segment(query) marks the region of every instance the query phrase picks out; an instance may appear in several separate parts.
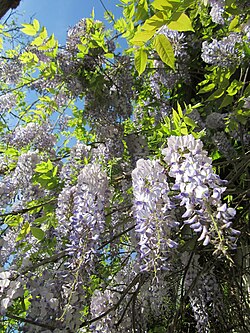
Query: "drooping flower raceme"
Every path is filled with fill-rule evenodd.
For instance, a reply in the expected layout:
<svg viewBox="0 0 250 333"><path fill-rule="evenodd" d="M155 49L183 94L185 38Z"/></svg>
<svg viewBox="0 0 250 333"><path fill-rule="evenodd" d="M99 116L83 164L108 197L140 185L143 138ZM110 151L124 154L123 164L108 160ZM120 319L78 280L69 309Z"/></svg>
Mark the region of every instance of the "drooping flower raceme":
<svg viewBox="0 0 250 333"><path fill-rule="evenodd" d="M224 20L223 16L224 12L225 0L208 0L209 5L211 5L210 15L212 19L213 22L219 24L224 24Z"/></svg>
<svg viewBox="0 0 250 333"><path fill-rule="evenodd" d="M69 240L68 248L70 253L78 260L83 263L92 262L93 256L95 254L99 244L99 238L104 229L105 219L104 209L108 198L108 180L105 172L101 170L100 165L94 163L85 166L81 171L78 177L77 183L72 189L67 188L59 198L58 203L57 215L59 222L60 233L64 234L68 234ZM65 213L66 211L68 216L64 217L61 213L62 207Z"/></svg>
<svg viewBox="0 0 250 333"><path fill-rule="evenodd" d="M219 176L215 174L212 166L212 162L211 158L207 157L207 153L203 148L202 140L195 140L191 134L183 137L171 136L168 140L168 148L163 149L164 160L167 164L169 169L168 174L175 179L174 184L171 189L178 192L175 197L179 202L179 206L184 206L186 210L182 216L183 222L200 235L198 241L203 241L203 245L207 245L210 241L218 245L224 243L234 248L236 237L239 232L231 228L232 220L236 213L235 209L227 207L225 203L223 204L221 198L222 194L226 189L225 185L226 181L221 180Z"/></svg>
<svg viewBox="0 0 250 333"><path fill-rule="evenodd" d="M9 144L19 149L28 145L33 145L33 147L40 150L44 150L48 151L52 150L56 142L56 136L52 133L52 129L49 123L45 122L41 124L31 122L24 126L17 126L13 132L7 135L6 140Z"/></svg>
<svg viewBox="0 0 250 333"><path fill-rule="evenodd" d="M171 229L177 225L177 223L171 213L171 202L168 196L169 188L166 174L164 169L157 160L154 161L141 159L137 161L136 167L132 172L132 177L134 200L134 214L136 222L135 230L138 236L139 242L139 249L141 264L141 270L153 270L162 268L167 266L167 260L170 248L176 247L177 243L171 239Z"/></svg>
<svg viewBox="0 0 250 333"><path fill-rule="evenodd" d="M242 36L238 33L230 33L229 35L220 40L214 39L210 44L207 40L202 43L202 50L201 57L203 61L209 64L216 65L222 67L226 67L238 64L243 57L238 50L236 44L242 44Z"/></svg>

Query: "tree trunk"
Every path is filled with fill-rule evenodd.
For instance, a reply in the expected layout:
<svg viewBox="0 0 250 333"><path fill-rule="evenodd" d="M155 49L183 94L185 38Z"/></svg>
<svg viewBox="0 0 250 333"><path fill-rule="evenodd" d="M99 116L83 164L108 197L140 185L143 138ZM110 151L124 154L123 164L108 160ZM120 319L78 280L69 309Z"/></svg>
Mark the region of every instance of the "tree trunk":
<svg viewBox="0 0 250 333"><path fill-rule="evenodd" d="M0 0L0 19L6 14L8 10L17 8L20 3L21 0Z"/></svg>

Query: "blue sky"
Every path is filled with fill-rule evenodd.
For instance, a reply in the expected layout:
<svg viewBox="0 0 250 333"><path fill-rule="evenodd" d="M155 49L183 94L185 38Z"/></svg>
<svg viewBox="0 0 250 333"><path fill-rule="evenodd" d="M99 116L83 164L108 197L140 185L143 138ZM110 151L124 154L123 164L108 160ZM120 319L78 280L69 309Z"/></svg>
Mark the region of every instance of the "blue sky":
<svg viewBox="0 0 250 333"><path fill-rule="evenodd" d="M29 22L31 18L37 18L41 25L46 27L49 34L54 33L56 37L62 45L65 41L67 29L76 24L81 18L90 17L93 7L95 12L95 18L103 21L104 8L103 7L100 0L22 0L21 4L18 8L18 12L25 14L21 19L22 22ZM121 9L115 6L120 0L103 0L105 7L109 10L114 13L117 19L121 15Z"/></svg>

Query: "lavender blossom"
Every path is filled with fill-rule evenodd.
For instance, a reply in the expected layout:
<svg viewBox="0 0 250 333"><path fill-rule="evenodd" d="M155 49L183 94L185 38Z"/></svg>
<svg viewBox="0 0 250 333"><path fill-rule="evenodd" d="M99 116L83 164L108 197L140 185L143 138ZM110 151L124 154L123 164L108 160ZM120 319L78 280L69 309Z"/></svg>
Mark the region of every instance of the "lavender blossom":
<svg viewBox="0 0 250 333"><path fill-rule="evenodd" d="M168 148L163 149L164 160L167 164L169 169L168 174L176 180L171 189L177 192L176 199L180 202L180 206L185 206L186 210L182 216L185 224L189 225L192 230L200 235L198 241L203 241L203 245L207 245L210 241L220 248L223 242L225 247L235 248L235 241L239 232L231 228L232 220L236 213L235 209L227 207L222 201L222 194L226 189L225 185L226 181L221 180L219 176L214 173L211 159L207 156L207 152L202 149L204 144L199 140L195 140L192 135L180 137L172 136L168 139Z"/></svg>
<svg viewBox="0 0 250 333"><path fill-rule="evenodd" d="M208 0L208 4L211 6L210 15L212 19L213 22L219 24L224 24L224 20L223 16L224 12L225 0Z"/></svg>
<svg viewBox="0 0 250 333"><path fill-rule="evenodd" d="M237 44L242 44L242 36L238 33L231 33L226 37L221 40L214 39L210 44L207 40L202 43L202 52L201 56L204 62L209 63L207 64L217 65L222 67L226 67L236 65L244 58L244 54L241 55L237 47Z"/></svg>
<svg viewBox="0 0 250 333"><path fill-rule="evenodd" d="M59 196L58 201L57 215L59 223L58 230L56 230L58 237L66 235L69 240L68 248L69 252L74 258L73 262L80 260L81 264L88 265L92 270L93 258L97 251L100 236L104 230L105 224L105 218L104 209L108 199L108 180L104 171L102 171L100 166L96 164L88 164L81 170L77 180L77 184L73 187L66 187Z"/></svg>
<svg viewBox="0 0 250 333"><path fill-rule="evenodd" d="M7 93L5 94L0 96L0 114L10 110L16 105L16 96L12 93Z"/></svg>
<svg viewBox="0 0 250 333"><path fill-rule="evenodd" d="M32 145L36 149L44 151L51 151L55 144L56 140L56 136L52 133L52 129L49 123L44 123L40 124L31 122L24 126L19 126L15 128L12 132L6 136L7 143L13 146L18 149L19 149L28 145Z"/></svg>
<svg viewBox="0 0 250 333"><path fill-rule="evenodd" d="M160 165L159 161L153 161L141 159L137 161L136 167L132 172L132 177L134 200L134 215L136 222L135 230L138 236L139 242L139 250L141 261L141 270L158 270L168 266L169 250L177 246L177 243L171 239L171 232L172 228L178 225L171 213L172 206L169 197L168 198L169 188L167 178L164 168Z"/></svg>

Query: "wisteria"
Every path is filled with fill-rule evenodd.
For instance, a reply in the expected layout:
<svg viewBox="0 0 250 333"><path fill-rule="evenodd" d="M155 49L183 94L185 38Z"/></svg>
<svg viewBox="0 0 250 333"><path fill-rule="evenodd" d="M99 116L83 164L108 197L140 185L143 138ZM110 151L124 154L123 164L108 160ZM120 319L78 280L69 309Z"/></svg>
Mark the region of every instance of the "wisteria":
<svg viewBox="0 0 250 333"><path fill-rule="evenodd" d="M101 233L104 231L105 219L104 210L108 195L108 187L107 178L104 172L101 171L100 166L93 164L84 167L79 174L77 184L72 188L67 188L60 194L58 205L58 219L60 224L59 226L58 235L62 235L65 234L64 230L70 232L67 236L69 239L68 249L70 254L74 256L77 265L90 265L90 269L92 269L92 258L95 254L98 248L98 244ZM86 243L86 235L88 235L88 243Z"/></svg>
<svg viewBox="0 0 250 333"><path fill-rule="evenodd" d="M170 137L168 140L168 148L163 149L164 160L169 166L169 176L176 179L171 189L177 192L175 198L180 200L180 206L184 206L186 210L183 214L184 222L199 235L198 241L202 241L205 246L211 241L221 247L223 242L230 247L235 247L236 236L239 232L231 228L232 220L236 213L235 209L229 207L221 201L221 195L226 189L226 182L222 180L213 172L211 159L207 157L207 152L203 150L203 146L201 140L195 140L193 135L181 137Z"/></svg>
<svg viewBox="0 0 250 333"><path fill-rule="evenodd" d="M31 122L24 126L17 126L11 134L6 137L6 142L10 145L18 149L19 149L28 145L31 145L34 149L51 151L56 143L56 136L52 133L52 129L49 123L45 123L39 124Z"/></svg>
<svg viewBox="0 0 250 333"><path fill-rule="evenodd" d="M120 18L111 12L108 3L105 18L108 23L97 20L93 11L90 18L83 18L68 28L64 46L35 18L24 24L8 18L0 27L0 222L0 331L8 333L173 333L244 333L249 331L249 230L249 95L249 9L245 0L159 1L120 1Z"/></svg>
<svg viewBox="0 0 250 333"><path fill-rule="evenodd" d="M161 269L165 266L167 269L168 264L167 260L169 255L167 250L173 248L177 245L175 241L171 239L171 229L178 225L174 217L171 212L171 202L168 196L169 189L167 179L163 169L158 161L142 160L138 160L136 168L132 173L134 199L135 201L134 207L135 213L136 225L135 230L138 235L139 241L138 243L140 256L142 261L141 270L154 270Z"/></svg>
<svg viewBox="0 0 250 333"><path fill-rule="evenodd" d="M16 96L12 93L7 93L0 96L0 112L3 113L10 110L15 106L16 102Z"/></svg>
<svg viewBox="0 0 250 333"><path fill-rule="evenodd" d="M210 14L213 22L214 22L218 24L224 24L224 20L223 16L224 12L225 0L209 0L208 2L211 7Z"/></svg>
<svg viewBox="0 0 250 333"><path fill-rule="evenodd" d="M238 50L237 45L242 45L242 36L238 33L231 33L226 37L222 38L222 40L218 40L214 39L210 44L207 40L202 43L202 52L201 56L204 61L209 64L216 65L223 67L232 66L239 63L245 56Z"/></svg>

